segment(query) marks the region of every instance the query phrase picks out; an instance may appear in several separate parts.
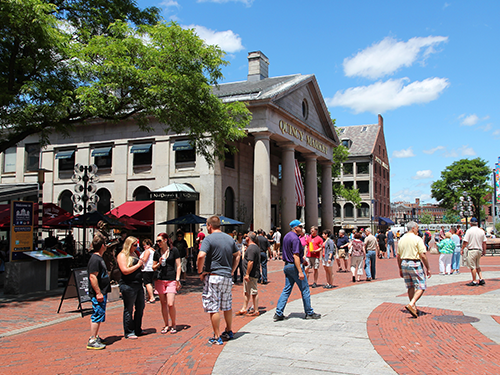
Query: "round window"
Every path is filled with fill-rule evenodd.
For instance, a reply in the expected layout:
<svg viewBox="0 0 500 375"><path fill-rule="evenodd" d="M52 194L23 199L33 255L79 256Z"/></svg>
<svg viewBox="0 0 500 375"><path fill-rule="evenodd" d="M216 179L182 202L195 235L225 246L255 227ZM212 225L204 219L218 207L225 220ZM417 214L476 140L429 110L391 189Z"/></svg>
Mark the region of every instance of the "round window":
<svg viewBox="0 0 500 375"><path fill-rule="evenodd" d="M304 119L307 119L309 110L307 101L305 98L302 103L302 114Z"/></svg>

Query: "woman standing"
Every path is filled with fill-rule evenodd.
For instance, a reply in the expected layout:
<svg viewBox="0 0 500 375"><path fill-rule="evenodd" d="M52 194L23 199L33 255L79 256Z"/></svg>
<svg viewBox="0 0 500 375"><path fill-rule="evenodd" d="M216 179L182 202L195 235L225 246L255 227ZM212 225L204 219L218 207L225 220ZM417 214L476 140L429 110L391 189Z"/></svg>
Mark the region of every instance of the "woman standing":
<svg viewBox="0 0 500 375"><path fill-rule="evenodd" d="M154 253L153 270L158 271L158 277L155 283L155 288L159 294L162 314L165 326L161 331L162 334L169 332L173 334L177 333L176 324L175 296L181 287L180 279L181 273L181 261L178 249L174 247L172 241L166 233L161 233L157 236L156 243L160 249ZM169 315L171 322L171 326L169 326Z"/></svg>
<svg viewBox="0 0 500 375"><path fill-rule="evenodd" d="M334 241L330 238L331 234L331 230L324 230L322 234L324 241L322 261L325 272L327 284L323 287L326 289L330 289L333 288L333 261L336 250Z"/></svg>
<svg viewBox="0 0 500 375"><path fill-rule="evenodd" d="M243 233L239 232L238 231L235 241L237 247L240 254L240 260L238 266L237 266L233 275L233 282L236 283L238 279L238 270L239 272L239 277L241 284L243 281L243 270L242 266L243 252L243 237L244 239Z"/></svg>
<svg viewBox="0 0 500 375"><path fill-rule="evenodd" d="M360 281L360 278L363 274L363 270L365 255L365 249L363 241L361 240L362 236L358 231L354 236L354 238L350 246L351 248L351 262L352 282ZM355 277L357 273L357 278Z"/></svg>
<svg viewBox="0 0 500 375"><path fill-rule="evenodd" d="M155 299L153 289L153 277L154 273L153 266L153 259L154 253L153 244L150 239L146 239L142 242L144 250L143 254L145 262L145 265L142 271L143 273L143 279L146 289L148 296L148 303L155 303Z"/></svg>
<svg viewBox="0 0 500 375"><path fill-rule="evenodd" d="M143 285L143 281L141 269L145 262L144 258L137 257L135 250L138 239L129 235L125 240L123 248L117 257L118 266L121 272L121 277L119 283L120 290L124 305L123 322L125 338L132 339L137 339L142 333L142 320L145 303L145 299Z"/></svg>
<svg viewBox="0 0 500 375"><path fill-rule="evenodd" d="M438 244L438 249L440 253L439 264L440 274L444 275L446 274L451 275L451 265L454 249L455 251L455 242L452 241L452 233L446 231L445 235L445 239L441 240Z"/></svg>

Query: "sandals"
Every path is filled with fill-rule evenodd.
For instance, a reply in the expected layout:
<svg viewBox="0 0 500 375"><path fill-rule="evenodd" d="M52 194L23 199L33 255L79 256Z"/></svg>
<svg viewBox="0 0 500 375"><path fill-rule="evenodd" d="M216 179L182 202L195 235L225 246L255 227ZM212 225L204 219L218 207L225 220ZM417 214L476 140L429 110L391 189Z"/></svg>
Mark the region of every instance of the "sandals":
<svg viewBox="0 0 500 375"><path fill-rule="evenodd" d="M236 311L235 315L240 316L247 314L247 311L245 310L241 310L237 312Z"/></svg>
<svg viewBox="0 0 500 375"><path fill-rule="evenodd" d="M248 314L247 315L247 316L256 317L260 315L260 312L258 311L254 311Z"/></svg>
<svg viewBox="0 0 500 375"><path fill-rule="evenodd" d="M170 334L176 334L178 331L177 332L176 327L172 327L170 330Z"/></svg>
<svg viewBox="0 0 500 375"><path fill-rule="evenodd" d="M166 326L161 330L161 334L165 334L169 332L170 328L171 327Z"/></svg>

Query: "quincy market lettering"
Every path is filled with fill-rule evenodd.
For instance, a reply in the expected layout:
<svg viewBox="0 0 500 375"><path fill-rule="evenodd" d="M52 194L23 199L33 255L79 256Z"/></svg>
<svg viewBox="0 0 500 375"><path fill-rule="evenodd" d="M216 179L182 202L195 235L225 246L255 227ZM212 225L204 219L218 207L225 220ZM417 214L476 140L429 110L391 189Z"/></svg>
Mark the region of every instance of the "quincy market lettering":
<svg viewBox="0 0 500 375"><path fill-rule="evenodd" d="M279 127L283 134L288 134L300 140L300 141L304 141L304 131L301 130L281 120L279 122ZM325 154L327 154L328 147L324 144L319 141L308 135L305 135L305 140L308 145L312 147Z"/></svg>

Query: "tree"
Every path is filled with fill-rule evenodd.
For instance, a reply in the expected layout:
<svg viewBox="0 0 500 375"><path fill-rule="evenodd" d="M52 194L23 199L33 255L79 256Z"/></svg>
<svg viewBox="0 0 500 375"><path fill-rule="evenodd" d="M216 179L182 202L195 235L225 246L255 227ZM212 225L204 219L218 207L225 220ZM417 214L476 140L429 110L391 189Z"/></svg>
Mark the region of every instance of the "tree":
<svg viewBox="0 0 500 375"><path fill-rule="evenodd" d="M433 223L434 219L433 215L426 211L420 217L420 223L425 224L429 224Z"/></svg>
<svg viewBox="0 0 500 375"><path fill-rule="evenodd" d="M460 221L460 217L458 213L455 210L451 209L447 209L443 217L443 223L456 223Z"/></svg>
<svg viewBox="0 0 500 375"><path fill-rule="evenodd" d="M473 159L462 159L453 163L441 172L441 178L431 185L431 195L438 201L440 206L451 210L455 209L463 192L467 192L471 198L474 206L474 214L479 220L481 216L480 211L482 205L486 203L484 198L491 190L489 183L491 172L485 161L479 158Z"/></svg>
<svg viewBox="0 0 500 375"><path fill-rule="evenodd" d="M0 19L2 38L0 49L0 94L0 153L30 135L39 133L42 144L47 144L52 131L67 134L78 124L87 124L89 120L120 121L132 118L142 130L151 130L150 122L154 119L160 122L165 132L186 133L199 154L212 164L215 157L223 157L228 148L227 144L244 136L244 129L251 119L250 113L243 103L224 103L212 94L212 88L223 78L221 68L227 64L222 50L215 46L208 46L191 30L185 30L175 23L133 24L142 22L153 23L158 19L156 9L140 11L131 0L98 1L90 6L87 0L62 0L53 5L41 0L6 0L0 4ZM94 5L100 9L94 12Z"/></svg>

